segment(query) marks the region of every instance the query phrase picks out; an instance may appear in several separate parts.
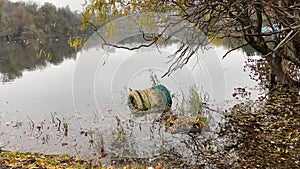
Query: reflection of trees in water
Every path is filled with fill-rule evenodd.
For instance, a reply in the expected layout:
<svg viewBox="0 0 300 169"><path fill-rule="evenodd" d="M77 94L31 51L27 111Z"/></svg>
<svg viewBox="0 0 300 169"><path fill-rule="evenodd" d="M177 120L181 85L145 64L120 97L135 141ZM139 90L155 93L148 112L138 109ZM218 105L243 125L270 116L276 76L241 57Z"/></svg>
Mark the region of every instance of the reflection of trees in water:
<svg viewBox="0 0 300 169"><path fill-rule="evenodd" d="M261 76L260 78L256 79L254 77L254 80L258 80L258 79L263 81L263 83L276 84L277 78L275 77L274 70L271 73L271 66L267 64L269 64L269 62L274 62L277 60L273 59L273 60L268 59L268 61L265 57L261 57L263 58L257 60L255 59L248 58L248 60L246 64L246 66L250 68L251 72L256 76L256 75ZM296 82L300 82L300 67L295 64L292 62L286 59L282 59L280 65L283 72L283 79L291 79ZM216 46L222 46L228 50L232 49L236 46L241 46L243 43L243 41L235 39L225 39L215 38L212 43ZM247 56L249 56L262 55L253 48L249 45L247 45L240 48Z"/></svg>
<svg viewBox="0 0 300 169"><path fill-rule="evenodd" d="M213 38L212 44L216 46L221 46L228 50L229 50L236 47L237 46L241 46L243 43L243 41L238 39L230 38L232 39L228 38L224 39L219 38L215 38L214 40ZM253 48L249 45L247 45L240 48L240 50L242 50L247 56L251 56L260 55L260 53L259 53Z"/></svg>
<svg viewBox="0 0 300 169"><path fill-rule="evenodd" d="M220 47L221 46L228 50L229 50L235 47L235 46L239 46L243 44L243 42L242 40L234 39L226 39L216 38L212 41L212 45L216 47ZM133 36L128 37L119 42L119 45L130 46L136 46L138 43L138 45L145 44L149 43L143 36L142 32L141 34ZM258 52L253 48L249 45L247 45L240 48L247 56L251 56L260 55L260 53ZM171 38L165 43L158 44L162 46L168 46L173 44L177 44L181 42L182 40L174 38ZM153 36L150 34L145 34L144 36L149 37ZM203 34L203 38L201 39L205 39Z"/></svg>
<svg viewBox="0 0 300 169"><path fill-rule="evenodd" d="M263 86L261 87L265 87L271 89L275 84L271 68L268 64L267 60L264 58L258 59L254 59L248 58L245 66L244 67L244 68L248 68L250 71L250 75L249 75L251 78L252 79L260 82L258 83ZM286 72L286 76L288 76L296 81L300 81L300 69L294 64L293 63L286 60L283 60L282 63L283 70Z"/></svg>
<svg viewBox="0 0 300 169"><path fill-rule="evenodd" d="M49 63L56 65L61 63L67 58L75 58L75 50L70 47L69 46L66 41L59 41L55 42L53 41L48 43L30 42L3 43L0 44L1 48L0 49L1 56L0 63L0 71L2 75L2 81L5 82L11 81L17 78L22 76L22 72L25 70L34 70L38 68L41 69L45 67Z"/></svg>

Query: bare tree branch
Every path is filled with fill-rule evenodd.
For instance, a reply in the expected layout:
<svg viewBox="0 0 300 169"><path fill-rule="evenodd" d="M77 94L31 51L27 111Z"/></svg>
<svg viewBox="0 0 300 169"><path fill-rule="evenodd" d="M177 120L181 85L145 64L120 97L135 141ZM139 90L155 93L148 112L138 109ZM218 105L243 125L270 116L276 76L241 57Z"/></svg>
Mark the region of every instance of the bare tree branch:
<svg viewBox="0 0 300 169"><path fill-rule="evenodd" d="M244 43L246 44L243 44L237 47L231 49L224 54L222 58L223 59L230 53L233 51L234 51L243 47L249 45L249 43Z"/></svg>
<svg viewBox="0 0 300 169"><path fill-rule="evenodd" d="M265 32L266 33L251 34L245 34L242 36L257 36L255 37L260 36L269 36L275 34L281 33L287 31L295 30L300 29L300 24L292 27L283 28L279 30L275 31Z"/></svg>

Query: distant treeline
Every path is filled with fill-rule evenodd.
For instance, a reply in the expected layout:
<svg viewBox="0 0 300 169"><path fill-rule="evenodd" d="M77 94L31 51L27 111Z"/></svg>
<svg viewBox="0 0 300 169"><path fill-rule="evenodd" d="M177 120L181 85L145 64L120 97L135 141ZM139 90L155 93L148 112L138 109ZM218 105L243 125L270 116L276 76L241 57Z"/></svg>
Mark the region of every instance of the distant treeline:
<svg viewBox="0 0 300 169"><path fill-rule="evenodd" d="M40 7L38 4L32 2L26 3L22 2L18 2L14 3L6 0L0 0L0 40L10 41L11 40L37 39L57 39L66 38L70 35L75 35L79 34L80 30L80 24L81 16L79 13L71 11L68 6L59 8L50 3L46 3Z"/></svg>
<svg viewBox="0 0 300 169"><path fill-rule="evenodd" d="M72 48L68 43L70 37L75 38L78 36L87 38L92 31L81 31L81 14L70 10L68 6L62 8L58 8L50 3L46 3L41 6L35 3L29 2L30 3L18 2L14 3L6 0L0 0L0 82L8 82L20 77L21 77L24 70L30 70L41 69L47 66L48 63L55 64L59 64L68 58L76 58L76 49Z"/></svg>

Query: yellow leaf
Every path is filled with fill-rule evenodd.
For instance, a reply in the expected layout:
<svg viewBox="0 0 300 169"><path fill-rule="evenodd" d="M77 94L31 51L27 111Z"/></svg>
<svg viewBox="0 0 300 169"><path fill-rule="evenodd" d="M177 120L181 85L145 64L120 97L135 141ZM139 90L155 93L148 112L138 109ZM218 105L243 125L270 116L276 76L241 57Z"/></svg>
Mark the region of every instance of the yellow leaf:
<svg viewBox="0 0 300 169"><path fill-rule="evenodd" d="M68 42L71 47L73 46L73 44L72 37L70 35Z"/></svg>
<svg viewBox="0 0 300 169"><path fill-rule="evenodd" d="M47 60L50 61L52 57L50 53L48 53L47 56Z"/></svg>
<svg viewBox="0 0 300 169"><path fill-rule="evenodd" d="M42 50L41 48L39 52L36 56L37 59L41 58L41 57L44 52L43 48Z"/></svg>

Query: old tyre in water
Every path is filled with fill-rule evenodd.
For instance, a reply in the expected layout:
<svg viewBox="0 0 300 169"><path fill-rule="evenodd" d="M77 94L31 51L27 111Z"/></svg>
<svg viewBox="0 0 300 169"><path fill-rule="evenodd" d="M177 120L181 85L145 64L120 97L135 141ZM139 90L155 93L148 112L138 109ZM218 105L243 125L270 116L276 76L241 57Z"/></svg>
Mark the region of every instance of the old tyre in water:
<svg viewBox="0 0 300 169"><path fill-rule="evenodd" d="M128 105L131 111L135 112L140 111L169 111L172 105L172 101L171 96L169 91L165 86L161 85L157 85L143 90L131 90L130 88L130 91L128 95Z"/></svg>

